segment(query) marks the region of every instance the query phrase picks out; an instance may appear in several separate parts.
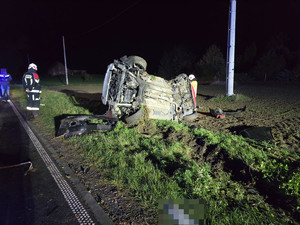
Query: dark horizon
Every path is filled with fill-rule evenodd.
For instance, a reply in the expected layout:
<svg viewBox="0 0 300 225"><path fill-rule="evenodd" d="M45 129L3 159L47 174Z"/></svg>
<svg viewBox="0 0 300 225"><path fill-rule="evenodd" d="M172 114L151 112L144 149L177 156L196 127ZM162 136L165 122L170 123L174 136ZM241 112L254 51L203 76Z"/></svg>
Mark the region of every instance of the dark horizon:
<svg viewBox="0 0 300 225"><path fill-rule="evenodd" d="M28 59L38 65L40 73L46 73L49 66L57 61L64 63L62 40L64 35L66 46L67 64L70 69L84 69L91 73L104 73L108 64L114 59L127 55L139 55L147 60L149 73L156 73L160 59L164 51L175 46L184 45L196 53L200 59L211 44L216 44L226 58L228 22L230 1L215 0L211 1L170 1L155 3L143 0L120 1L115 3L90 1L82 2L36 2L10 1L6 0L3 4L2 16L5 18L0 23L5 32L1 37L0 67L8 68L8 71L24 71L28 63ZM299 48L300 33L296 27L300 22L300 3L293 0L271 1L267 0L257 1L241 1L237 0L236 37L236 55L243 54L244 50L254 42L257 46L258 52L262 52L272 38L281 35L287 39L288 46L293 52Z"/></svg>

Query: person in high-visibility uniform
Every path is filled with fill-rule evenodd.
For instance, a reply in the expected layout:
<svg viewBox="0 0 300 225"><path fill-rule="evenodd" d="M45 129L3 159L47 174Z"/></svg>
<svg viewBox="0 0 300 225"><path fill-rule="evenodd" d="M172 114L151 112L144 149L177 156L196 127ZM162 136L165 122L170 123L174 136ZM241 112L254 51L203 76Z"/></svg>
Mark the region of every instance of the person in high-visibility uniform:
<svg viewBox="0 0 300 225"><path fill-rule="evenodd" d="M11 75L7 73L6 69L1 69L0 77L1 93L2 100L3 102L7 102L10 101L10 94L9 96L10 88L10 82L12 79Z"/></svg>
<svg viewBox="0 0 300 225"><path fill-rule="evenodd" d="M193 95L194 102L195 104L195 109L196 107L196 103L197 89L198 83L195 77L195 75L191 74L189 75L189 79L191 83L191 87Z"/></svg>
<svg viewBox="0 0 300 225"><path fill-rule="evenodd" d="M2 68L0 70L0 97L2 100L2 90L1 92L2 80L3 74L6 73L6 69Z"/></svg>
<svg viewBox="0 0 300 225"><path fill-rule="evenodd" d="M40 100L40 96L41 90L40 81L39 77L37 73L37 65L33 63L32 63L28 65L28 70L23 76L22 81L23 87L27 96L27 108L26 106L27 112L27 117L28 119L32 119L38 116L39 112Z"/></svg>

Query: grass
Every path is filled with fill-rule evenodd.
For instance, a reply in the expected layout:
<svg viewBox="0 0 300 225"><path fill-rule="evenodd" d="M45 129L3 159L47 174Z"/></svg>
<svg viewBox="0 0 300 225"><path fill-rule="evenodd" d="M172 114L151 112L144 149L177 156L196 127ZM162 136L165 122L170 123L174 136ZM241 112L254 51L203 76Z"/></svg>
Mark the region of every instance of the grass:
<svg viewBox="0 0 300 225"><path fill-rule="evenodd" d="M236 95L228 96L220 96L214 97L210 99L209 100L209 101L216 102L232 102L241 101L250 100L250 98L244 95L240 94L234 94Z"/></svg>
<svg viewBox="0 0 300 225"><path fill-rule="evenodd" d="M129 126L119 121L114 130L107 132L97 132L79 137L74 137L64 141L70 145L83 157L85 161L98 169L100 173L113 184L126 189L136 198L141 199L145 207L157 208L158 200L163 199L195 198L206 200L208 208L207 219L210 224L297 224L289 213L299 211L300 197L300 171L298 165L299 155L284 148L264 142L260 143L235 135L217 134L204 129L193 129L177 122L148 120L144 118L136 126ZM52 137L55 133L55 119L64 114L89 114L88 110L74 105L72 99L62 93L47 90L43 90L41 98L46 107L40 107L40 116L36 122L46 129ZM262 183L265 187L282 193L283 198L296 199L299 203L286 210L279 210L267 202L261 190L249 191L255 189L255 182ZM17 101L24 107L26 103L25 96L21 90L15 89L12 92L12 98ZM289 204L291 200L287 200L285 204ZM243 166L245 172L240 171ZM195 144L202 140L201 144ZM235 168L240 164L241 168Z"/></svg>
<svg viewBox="0 0 300 225"><path fill-rule="evenodd" d="M58 118L63 115L91 114L89 111L81 107L74 106L74 102L73 99L68 97L64 94L60 92L48 90L43 88L40 98L41 98L41 104L44 104L44 106L40 106L40 115L37 119L37 121L43 128L43 125L50 134L50 135L54 136ZM17 100L20 104L23 109L25 109L27 101L26 96L23 90L19 88L15 88L11 90L11 94L12 98Z"/></svg>
<svg viewBox="0 0 300 225"><path fill-rule="evenodd" d="M83 74L81 75L69 75L68 77L68 81L69 85L85 85L98 84L102 84L104 77L104 75L98 74ZM41 78L41 84L44 86L57 86L66 85L66 77L63 75L59 75L61 76L48 77L50 76L44 76L42 80Z"/></svg>

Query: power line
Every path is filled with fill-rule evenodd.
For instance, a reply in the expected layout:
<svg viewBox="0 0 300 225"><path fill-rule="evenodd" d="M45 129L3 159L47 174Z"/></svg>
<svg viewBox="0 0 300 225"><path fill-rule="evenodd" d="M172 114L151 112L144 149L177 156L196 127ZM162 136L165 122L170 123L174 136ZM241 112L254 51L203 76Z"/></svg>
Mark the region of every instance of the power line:
<svg viewBox="0 0 300 225"><path fill-rule="evenodd" d="M101 24L86 31L80 34L73 36L73 38L76 37L82 36L94 31L101 28L106 25L108 24L119 17L127 11L137 5L141 0L139 0L135 2L134 3L123 10L119 12L119 13L107 20Z"/></svg>

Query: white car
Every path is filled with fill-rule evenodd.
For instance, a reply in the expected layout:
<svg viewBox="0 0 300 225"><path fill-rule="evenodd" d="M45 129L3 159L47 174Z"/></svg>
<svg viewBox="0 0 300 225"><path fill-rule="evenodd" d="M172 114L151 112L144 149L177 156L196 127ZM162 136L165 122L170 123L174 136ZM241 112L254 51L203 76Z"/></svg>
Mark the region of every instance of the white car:
<svg viewBox="0 0 300 225"><path fill-rule="evenodd" d="M148 119L155 119L177 121L187 120L190 121L197 118L196 101L192 94L191 83L186 74L180 74L173 79L168 81L158 76L149 75L146 71L147 64L145 60L138 56L124 56L109 65L104 80L102 94L102 101L104 105L108 105L113 116L124 120L129 123L136 122L146 111Z"/></svg>
<svg viewBox="0 0 300 225"><path fill-rule="evenodd" d="M160 77L149 75L146 71L147 63L143 58L136 56L124 56L109 65L107 69L103 84L102 95L102 101L104 105L108 105L108 112L104 115L80 115L67 118L62 120L56 136L64 135L68 138L75 135L82 135L95 130L112 130L118 120L123 120L128 123L132 123L137 122L146 112L149 119L169 120L178 122L183 120L192 121L197 119L196 100L193 96L190 80L186 74L180 74L173 79L168 81ZM92 119L98 119L105 122L101 124L89 124L87 121Z"/></svg>

